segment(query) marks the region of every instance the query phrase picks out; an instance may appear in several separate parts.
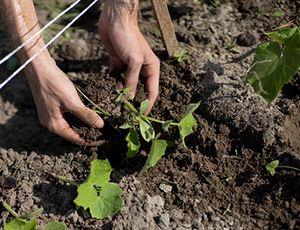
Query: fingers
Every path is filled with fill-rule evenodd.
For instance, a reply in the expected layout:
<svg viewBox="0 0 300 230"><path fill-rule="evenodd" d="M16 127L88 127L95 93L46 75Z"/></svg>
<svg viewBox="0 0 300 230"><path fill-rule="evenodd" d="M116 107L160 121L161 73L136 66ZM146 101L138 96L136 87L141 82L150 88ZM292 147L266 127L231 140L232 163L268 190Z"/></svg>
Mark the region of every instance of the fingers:
<svg viewBox="0 0 300 230"><path fill-rule="evenodd" d="M133 57L132 56L128 63L128 67L125 82L125 86L126 88L130 87L131 88L131 92L127 95L132 97L130 98L132 99L135 97L137 85L138 84L139 76L142 66L143 62L143 58L142 56L138 57L137 55Z"/></svg>
<svg viewBox="0 0 300 230"><path fill-rule="evenodd" d="M52 132L57 134L63 138L75 144L85 146L98 146L102 144L103 142L103 140L102 140L95 142L87 142L79 136L79 134L74 131L64 119L59 119L61 120L57 120L53 123L47 126L48 130Z"/></svg>
<svg viewBox="0 0 300 230"><path fill-rule="evenodd" d="M97 128L103 128L104 124L104 122L100 116L97 113L90 109L85 106L81 107L75 109L72 109L72 111L69 111L72 113L80 119L85 123L89 125L90 126Z"/></svg>

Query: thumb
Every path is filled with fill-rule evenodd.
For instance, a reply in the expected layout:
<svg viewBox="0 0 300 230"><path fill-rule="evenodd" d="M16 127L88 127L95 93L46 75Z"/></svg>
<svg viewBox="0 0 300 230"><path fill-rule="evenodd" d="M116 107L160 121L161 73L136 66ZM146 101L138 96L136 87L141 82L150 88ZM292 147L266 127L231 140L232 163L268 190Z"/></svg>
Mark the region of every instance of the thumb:
<svg viewBox="0 0 300 230"><path fill-rule="evenodd" d="M104 124L104 122L100 116L97 113L90 109L85 106L82 108L76 109L76 110L71 112L84 122L89 125L96 128L103 128Z"/></svg>

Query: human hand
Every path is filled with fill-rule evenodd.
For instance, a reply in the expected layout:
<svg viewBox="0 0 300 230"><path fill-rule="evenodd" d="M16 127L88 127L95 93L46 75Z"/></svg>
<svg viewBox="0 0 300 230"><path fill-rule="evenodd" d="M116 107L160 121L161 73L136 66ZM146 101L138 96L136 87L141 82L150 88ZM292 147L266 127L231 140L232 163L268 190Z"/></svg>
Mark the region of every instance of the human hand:
<svg viewBox="0 0 300 230"><path fill-rule="evenodd" d="M88 146L96 146L100 145L100 142L96 142L88 143L79 136L69 125L63 116L65 112L69 112L75 115L88 125L98 128L102 128L104 124L103 120L93 111L85 106L79 97L75 88L72 83L68 78L56 65L53 59L48 57L40 56L29 65L26 70L27 77L32 91L39 117L40 123L44 126L48 128L48 130L59 135L64 138L76 144Z"/></svg>
<svg viewBox="0 0 300 230"><path fill-rule="evenodd" d="M98 26L100 35L110 57L110 70L113 70L122 66L125 64L128 68L125 81L125 87L130 87L131 91L130 95L133 100L135 95L140 73L146 86L147 93L147 97L150 103L150 107L144 115L148 115L158 95L159 77L159 72L160 64L159 60L153 52L146 40L139 30L137 21L138 5L138 0L107 0L100 17Z"/></svg>

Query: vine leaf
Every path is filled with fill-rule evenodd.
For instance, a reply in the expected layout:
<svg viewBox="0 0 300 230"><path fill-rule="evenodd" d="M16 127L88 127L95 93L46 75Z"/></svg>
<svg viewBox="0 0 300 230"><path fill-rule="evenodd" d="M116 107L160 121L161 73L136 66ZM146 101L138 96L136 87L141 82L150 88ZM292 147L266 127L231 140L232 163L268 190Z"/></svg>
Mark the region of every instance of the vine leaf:
<svg viewBox="0 0 300 230"><path fill-rule="evenodd" d="M84 208L85 210L89 208L92 217L102 219L110 216L114 214L118 211L122 209L123 202L121 197L122 191L117 184L108 182L112 170L108 160L94 160L91 165L91 170L87 180L77 188L78 195L74 201L75 204Z"/></svg>
<svg viewBox="0 0 300 230"><path fill-rule="evenodd" d="M276 170L277 166L278 168L279 162L278 160L275 160L266 165L266 169L272 176L276 174L275 168Z"/></svg>
<svg viewBox="0 0 300 230"><path fill-rule="evenodd" d="M139 122L140 132L145 141L149 142L151 140L155 138L155 132L153 127L149 120L145 119L147 118L140 117L139 120Z"/></svg>
<svg viewBox="0 0 300 230"><path fill-rule="evenodd" d="M200 101L197 103L192 103L188 105L184 114L181 120L180 121L178 126L181 139L184 146L184 147L188 148L187 147L185 143L185 137L192 133L193 133L193 128L196 124L196 121L192 114L199 106L201 102Z"/></svg>
<svg viewBox="0 0 300 230"><path fill-rule="evenodd" d="M173 121L174 120L167 120L169 121L162 122L162 129L166 132L168 132L168 129Z"/></svg>
<svg viewBox="0 0 300 230"><path fill-rule="evenodd" d="M266 35L283 44L284 44L286 40L292 36L298 29L299 28L296 27L292 28L286 28L273 32L269 33L265 33Z"/></svg>
<svg viewBox="0 0 300 230"><path fill-rule="evenodd" d="M158 161L165 153L165 151L168 145L166 141L165 140L155 139L151 141L153 142L152 143L149 155L145 164L141 172L142 173L147 169L150 167L153 167Z"/></svg>
<svg viewBox="0 0 300 230"><path fill-rule="evenodd" d="M65 230L66 228L67 227L63 224L58 222L52 222L48 224L47 224L43 230Z"/></svg>
<svg viewBox="0 0 300 230"><path fill-rule="evenodd" d="M9 223L4 226L4 230L37 230L36 226L37 222L37 220L35 219L33 219L29 222L26 221L26 220L18 218L17 218L15 219L14 219Z"/></svg>
<svg viewBox="0 0 300 230"><path fill-rule="evenodd" d="M247 76L247 80L251 85L256 93L260 95L270 104L277 96L284 84L288 83L293 76L298 72L300 65L300 33L298 27L295 32L291 31L289 34L283 33L272 36L272 37L279 41L284 42L282 46L276 42L271 42L265 43L258 47L255 53L253 64L248 72ZM271 36L269 33L268 36Z"/></svg>
<svg viewBox="0 0 300 230"><path fill-rule="evenodd" d="M135 156L139 151L140 145L139 138L136 130L135 129L131 129L126 138L127 144L128 149L126 154L127 158L131 158Z"/></svg>
<svg viewBox="0 0 300 230"><path fill-rule="evenodd" d="M139 114L142 115L147 111L150 105L149 100L147 99L143 101L140 106L140 110Z"/></svg>

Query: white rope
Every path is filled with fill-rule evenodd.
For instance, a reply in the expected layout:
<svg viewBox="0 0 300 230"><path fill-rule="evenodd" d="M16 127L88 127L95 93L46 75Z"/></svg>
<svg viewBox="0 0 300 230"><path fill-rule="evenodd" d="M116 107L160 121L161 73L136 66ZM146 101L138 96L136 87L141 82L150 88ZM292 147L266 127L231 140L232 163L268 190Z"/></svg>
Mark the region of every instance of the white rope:
<svg viewBox="0 0 300 230"><path fill-rule="evenodd" d="M33 60L50 45L62 34L77 20L87 11L99 0L94 0L92 3L79 14L68 24L54 37L43 47L42 47L40 51L34 55L29 59L22 65L13 73L3 82L0 85L0 90L11 80L19 73Z"/></svg>
<svg viewBox="0 0 300 230"><path fill-rule="evenodd" d="M63 11L53 19L49 22L41 29L24 43L22 44L6 56L1 60L0 61L0 65L7 61L10 58L14 55L26 45L30 42L36 37L39 35L51 25L62 16L77 5L81 0L78 0L75 2L66 9Z"/></svg>

